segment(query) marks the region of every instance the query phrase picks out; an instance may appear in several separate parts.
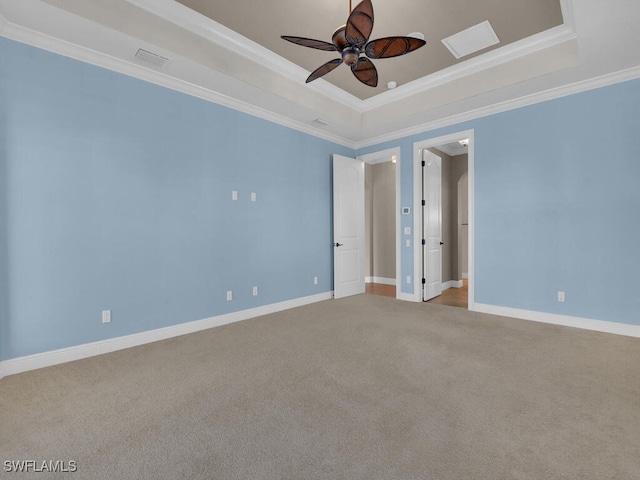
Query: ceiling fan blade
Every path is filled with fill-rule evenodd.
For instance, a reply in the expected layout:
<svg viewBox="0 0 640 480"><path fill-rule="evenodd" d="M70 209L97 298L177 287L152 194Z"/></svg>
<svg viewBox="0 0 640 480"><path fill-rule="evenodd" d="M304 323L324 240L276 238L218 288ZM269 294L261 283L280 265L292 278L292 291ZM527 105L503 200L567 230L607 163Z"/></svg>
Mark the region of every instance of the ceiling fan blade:
<svg viewBox="0 0 640 480"><path fill-rule="evenodd" d="M369 59L365 57L361 57L357 64L353 68L352 66L352 71L355 77L361 82L367 85L372 87L376 87L378 83L378 74L376 69L373 63Z"/></svg>
<svg viewBox="0 0 640 480"><path fill-rule="evenodd" d="M350 14L346 24L346 38L351 45L358 46L364 45L368 40L373 28L374 22L374 15L371 0L364 0L356 6Z"/></svg>
<svg viewBox="0 0 640 480"><path fill-rule="evenodd" d="M338 49L331 43L319 40L311 39L302 37L282 35L281 38L290 42L303 46L316 49L328 51L335 51Z"/></svg>
<svg viewBox="0 0 640 480"><path fill-rule="evenodd" d="M342 63L342 59L334 59L324 64L310 74L305 83L308 83L321 77L330 72Z"/></svg>
<svg viewBox="0 0 640 480"><path fill-rule="evenodd" d="M364 48L364 51L367 56L374 59L395 57L409 53L425 45L427 41L411 37L395 36L393 37L387 37L374 40L367 43Z"/></svg>

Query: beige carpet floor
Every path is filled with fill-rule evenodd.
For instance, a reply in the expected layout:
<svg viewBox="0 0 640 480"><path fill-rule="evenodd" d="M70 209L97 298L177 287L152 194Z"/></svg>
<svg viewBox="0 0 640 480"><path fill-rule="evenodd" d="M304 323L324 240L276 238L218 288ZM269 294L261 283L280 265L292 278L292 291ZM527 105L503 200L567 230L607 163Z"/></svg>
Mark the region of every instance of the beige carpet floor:
<svg viewBox="0 0 640 480"><path fill-rule="evenodd" d="M363 295L320 303L93 358L0 379L0 478L158 479L640 479L640 339L478 314L450 307L402 302L389 298ZM64 475L6 473L3 462L20 459L76 461L77 473Z"/></svg>

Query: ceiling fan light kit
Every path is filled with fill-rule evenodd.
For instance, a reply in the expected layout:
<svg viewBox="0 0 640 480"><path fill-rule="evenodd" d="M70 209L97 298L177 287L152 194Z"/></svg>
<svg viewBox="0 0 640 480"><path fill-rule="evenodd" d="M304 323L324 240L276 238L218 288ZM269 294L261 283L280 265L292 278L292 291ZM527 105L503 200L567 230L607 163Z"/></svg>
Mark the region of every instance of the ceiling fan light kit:
<svg viewBox="0 0 640 480"><path fill-rule="evenodd" d="M349 66L357 79L366 85L376 87L378 83L378 73L371 59L391 58L409 53L425 45L426 40L409 36L401 36L387 37L369 41L374 22L374 15L371 0L364 0L351 11L346 24L336 29L332 36L332 43L301 37L283 35L283 39L302 46L327 51L335 51L340 53L342 57L327 62L311 73L305 82L308 83L325 75L343 63Z"/></svg>

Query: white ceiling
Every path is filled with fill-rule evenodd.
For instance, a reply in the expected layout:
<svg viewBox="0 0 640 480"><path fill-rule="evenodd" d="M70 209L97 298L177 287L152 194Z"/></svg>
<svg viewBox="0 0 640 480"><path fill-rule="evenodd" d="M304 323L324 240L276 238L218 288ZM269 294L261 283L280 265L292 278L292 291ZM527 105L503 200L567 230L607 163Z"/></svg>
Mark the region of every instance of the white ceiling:
<svg viewBox="0 0 640 480"><path fill-rule="evenodd" d="M305 85L308 70L173 0L0 0L0 35L182 91L356 148L500 110L509 106L525 104L608 82L640 77L640 28L640 0L560 0L564 24L471 57L390 90L363 99L323 79ZM162 68L138 61L134 55L139 47L170 59ZM424 0L409 0L401 4L409 7ZM284 34L304 34L276 26ZM328 121L325 127L313 121L318 118ZM290 45L315 54L327 53ZM380 16L376 8L375 38ZM242 2L227 2L231 5L241 7ZM400 59L384 59L379 62L394 62ZM374 8L382 0L373 0Z"/></svg>

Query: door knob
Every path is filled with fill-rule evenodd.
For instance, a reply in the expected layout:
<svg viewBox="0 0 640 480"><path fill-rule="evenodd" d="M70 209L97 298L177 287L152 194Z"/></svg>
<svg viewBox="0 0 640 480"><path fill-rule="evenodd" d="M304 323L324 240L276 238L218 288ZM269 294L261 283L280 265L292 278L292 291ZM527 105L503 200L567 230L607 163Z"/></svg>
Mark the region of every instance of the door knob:
<svg viewBox="0 0 640 480"><path fill-rule="evenodd" d="M337 243L336 241L335 246L338 247L339 247L343 245L344 244Z"/></svg>

